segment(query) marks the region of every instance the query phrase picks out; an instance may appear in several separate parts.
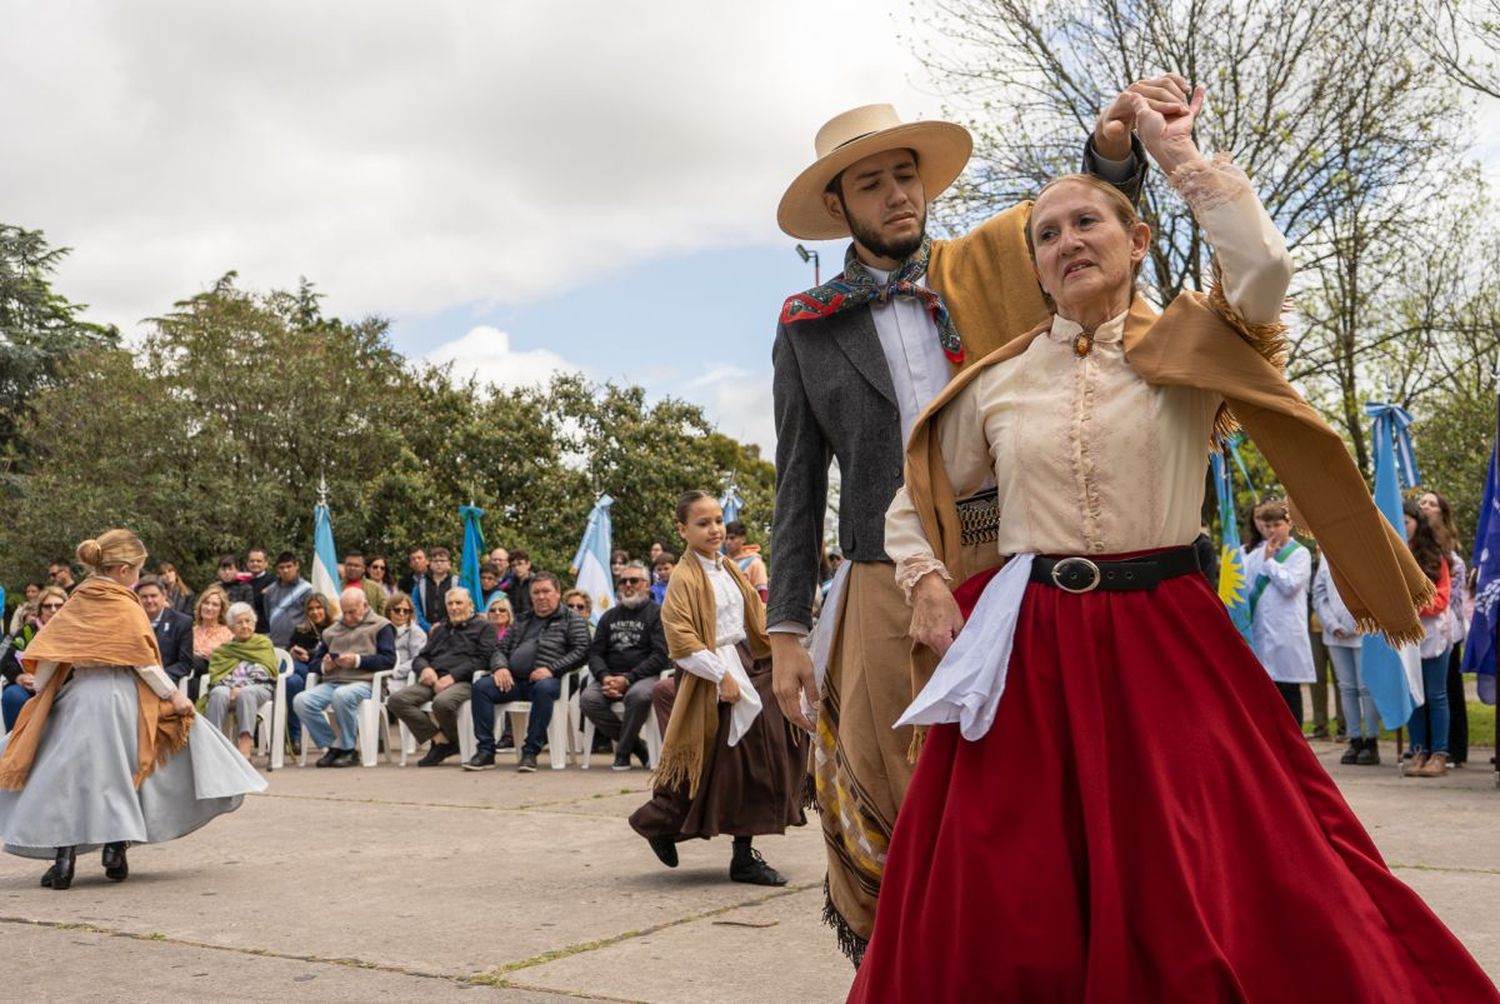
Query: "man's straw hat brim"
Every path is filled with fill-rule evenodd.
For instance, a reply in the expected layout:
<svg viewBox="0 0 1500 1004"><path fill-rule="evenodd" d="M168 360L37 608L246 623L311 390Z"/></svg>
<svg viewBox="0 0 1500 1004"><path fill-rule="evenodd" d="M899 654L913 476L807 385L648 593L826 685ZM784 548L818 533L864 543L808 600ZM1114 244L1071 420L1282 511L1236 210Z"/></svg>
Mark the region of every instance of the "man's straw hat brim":
<svg viewBox="0 0 1500 1004"><path fill-rule="evenodd" d="M972 137L961 125L939 121L901 123L890 105L871 105L849 111L828 122L819 132L816 143L819 158L795 179L782 198L777 213L778 225L790 236L805 240L830 240L849 235L848 227L828 211L823 196L831 181L850 166L867 157L890 150L909 149L915 151L925 196L929 203L950 186L962 172L972 152Z"/></svg>

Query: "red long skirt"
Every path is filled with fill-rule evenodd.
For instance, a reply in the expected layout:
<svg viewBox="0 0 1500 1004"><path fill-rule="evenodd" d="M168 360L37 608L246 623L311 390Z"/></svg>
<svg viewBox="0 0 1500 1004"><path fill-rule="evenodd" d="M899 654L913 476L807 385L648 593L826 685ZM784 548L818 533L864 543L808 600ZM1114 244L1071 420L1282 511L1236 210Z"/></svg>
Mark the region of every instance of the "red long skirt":
<svg viewBox="0 0 1500 1004"><path fill-rule="evenodd" d="M955 724L932 728L893 833L871 942L848 999L852 1002L1047 1002L1400 1001L1493 1002L1500 996L1470 955L1413 891L1396 879L1295 726L1279 693L1201 576L1185 574L1148 591L1074 594L1032 583L1024 598L1005 691L992 730L976 743L962 739ZM971 579L960 597L971 608L983 583Z"/></svg>

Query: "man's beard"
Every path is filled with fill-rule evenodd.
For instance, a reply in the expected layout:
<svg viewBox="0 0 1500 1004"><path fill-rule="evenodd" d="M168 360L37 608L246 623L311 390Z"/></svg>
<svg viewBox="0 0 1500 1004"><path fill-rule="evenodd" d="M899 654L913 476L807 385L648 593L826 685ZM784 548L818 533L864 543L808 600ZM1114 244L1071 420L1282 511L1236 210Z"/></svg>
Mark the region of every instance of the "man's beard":
<svg viewBox="0 0 1500 1004"><path fill-rule="evenodd" d="M650 599L650 594L646 591L642 591L631 596L619 595L618 602L627 609L638 609L646 604Z"/></svg>
<svg viewBox="0 0 1500 1004"><path fill-rule="evenodd" d="M852 235L859 244L872 254L901 262L908 258L920 248L925 238L926 211L925 206L921 216L918 232L910 238L904 238L894 242L887 242L872 228L846 212L846 216Z"/></svg>

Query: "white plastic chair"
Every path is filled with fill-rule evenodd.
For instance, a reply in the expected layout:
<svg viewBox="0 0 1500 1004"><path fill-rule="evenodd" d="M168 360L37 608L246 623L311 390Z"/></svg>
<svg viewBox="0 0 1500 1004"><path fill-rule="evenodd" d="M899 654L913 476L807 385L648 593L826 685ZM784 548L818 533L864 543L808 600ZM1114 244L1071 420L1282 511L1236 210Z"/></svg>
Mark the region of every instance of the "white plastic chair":
<svg viewBox="0 0 1500 1004"><path fill-rule="evenodd" d="M258 709L253 734L253 755L268 755L268 771L280 770L284 764L287 705L286 679L293 666L293 659L287 651L276 647L277 674L272 701L262 703ZM240 731L232 706L225 723L225 733L233 740ZM186 695L188 682L185 677L179 683L179 690Z"/></svg>
<svg viewBox="0 0 1500 1004"><path fill-rule="evenodd" d="M649 768L654 770L659 763L663 739L654 707L650 711L640 734L647 747ZM596 731L595 723L590 719L585 718L582 747L580 769L590 769L593 744ZM617 715L623 719L625 708L623 701L611 702L610 708ZM671 676L675 670L668 669L659 674L658 680Z"/></svg>
<svg viewBox="0 0 1500 1004"><path fill-rule="evenodd" d="M357 747L360 751L362 767L376 767L380 752L380 737L384 723L388 735L388 715L382 690L384 682L390 675L390 670L374 673L370 682L372 696L361 701L356 710L357 734ZM304 726L303 742L299 756L299 766L306 766L311 737ZM320 682L320 673L308 672L306 679L306 689L310 690ZM384 753L387 763L391 759L388 740ZM331 708L323 713L332 725Z"/></svg>
<svg viewBox="0 0 1500 1004"><path fill-rule="evenodd" d="M472 721L471 701L466 700L461 705L458 713L460 758L465 762L473 756L477 748L477 744ZM415 753L417 748L415 738L404 722L398 719L400 742L399 766L405 767L409 756ZM433 702L429 701L420 706L422 711L430 714ZM485 670L474 673L473 683L489 673ZM415 683L417 675L414 671L409 680Z"/></svg>
<svg viewBox="0 0 1500 1004"><path fill-rule="evenodd" d="M575 673L569 672L561 676L561 692L556 702L547 733L547 743L552 770L564 770L569 760L576 757L571 744L575 729L572 720L579 706L579 695L574 685ZM496 736L501 732L500 714L510 715L517 764L523 756L523 748L531 706L530 702L516 701L497 707Z"/></svg>

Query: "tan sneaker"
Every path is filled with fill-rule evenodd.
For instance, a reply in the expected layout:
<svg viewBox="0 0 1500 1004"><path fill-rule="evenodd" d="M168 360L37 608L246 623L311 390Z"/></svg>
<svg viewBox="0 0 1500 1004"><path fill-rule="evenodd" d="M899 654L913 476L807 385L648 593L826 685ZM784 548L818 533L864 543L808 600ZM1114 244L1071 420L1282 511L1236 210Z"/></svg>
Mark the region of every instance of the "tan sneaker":
<svg viewBox="0 0 1500 1004"><path fill-rule="evenodd" d="M1422 766L1414 772L1414 776L1423 777L1441 777L1446 775L1447 770L1448 754L1444 752L1435 752L1428 756Z"/></svg>
<svg viewBox="0 0 1500 1004"><path fill-rule="evenodd" d="M1428 758L1427 754L1419 752L1410 759L1405 761L1401 772L1403 776L1413 777L1414 776L1422 776L1420 772Z"/></svg>

